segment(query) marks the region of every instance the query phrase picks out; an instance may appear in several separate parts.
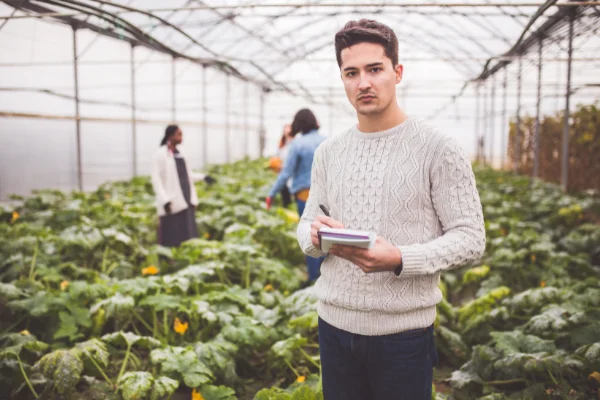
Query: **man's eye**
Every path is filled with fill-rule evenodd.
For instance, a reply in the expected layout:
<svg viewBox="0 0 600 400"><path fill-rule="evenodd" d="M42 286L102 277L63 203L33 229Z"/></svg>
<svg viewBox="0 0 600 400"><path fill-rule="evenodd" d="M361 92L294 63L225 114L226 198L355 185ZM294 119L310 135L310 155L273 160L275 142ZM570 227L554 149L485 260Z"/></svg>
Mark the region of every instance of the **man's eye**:
<svg viewBox="0 0 600 400"><path fill-rule="evenodd" d="M352 77L356 75L356 72L354 71L349 72L347 73L347 77Z"/></svg>
<svg viewBox="0 0 600 400"><path fill-rule="evenodd" d="M370 71L375 73L381 71L381 68L379 67L375 67L371 69L372 70Z"/></svg>

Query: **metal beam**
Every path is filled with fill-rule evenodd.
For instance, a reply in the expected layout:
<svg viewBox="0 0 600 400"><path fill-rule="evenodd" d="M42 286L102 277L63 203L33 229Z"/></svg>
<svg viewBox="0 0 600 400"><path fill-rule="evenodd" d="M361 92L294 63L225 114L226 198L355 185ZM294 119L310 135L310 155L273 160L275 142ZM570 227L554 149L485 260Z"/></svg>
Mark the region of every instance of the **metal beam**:
<svg viewBox="0 0 600 400"><path fill-rule="evenodd" d="M225 149L226 163L230 163L232 161L231 154L230 129L229 127L230 123L230 76L226 74L225 79L225 105L224 109L225 115Z"/></svg>
<svg viewBox="0 0 600 400"><path fill-rule="evenodd" d="M264 155L264 151L266 135L264 123L265 113L265 99L267 92L263 89L260 95L260 101L259 124L259 156L261 159Z"/></svg>
<svg viewBox="0 0 600 400"><path fill-rule="evenodd" d="M244 100L243 105L243 111L244 141L244 145L243 143L244 153L245 157L249 157L250 154L249 149L249 137L248 137L250 133L248 125L248 84L246 81L244 84L244 92L243 96Z"/></svg>
<svg viewBox="0 0 600 400"><path fill-rule="evenodd" d="M522 59L519 59L518 66L517 89L517 100L516 123L516 132L514 144L513 149L513 170L516 175L519 170L521 153L520 155L521 146L520 142L521 136L521 100L522 78Z"/></svg>
<svg viewBox="0 0 600 400"><path fill-rule="evenodd" d="M489 119L490 117L489 144L488 143L489 151L489 157L492 167L494 167L494 157L495 139L496 109L495 111L496 89L496 80L492 77L491 84L491 99L490 112Z"/></svg>
<svg viewBox="0 0 600 400"><path fill-rule="evenodd" d="M136 96L135 61L135 47L132 43L131 48L131 101L132 123L132 171L133 177L137 176L137 132L136 109Z"/></svg>
<svg viewBox="0 0 600 400"><path fill-rule="evenodd" d="M543 38L540 38L538 45L537 85L536 115L536 120L534 136L534 153L533 178L539 178L539 152L540 146L541 112L541 97L542 75L542 62L543 42Z"/></svg>
<svg viewBox="0 0 600 400"><path fill-rule="evenodd" d="M176 58L174 57L172 58L171 71L171 118L174 124L176 123L176 83Z"/></svg>
<svg viewBox="0 0 600 400"><path fill-rule="evenodd" d="M545 4L541 2L518 2L514 3L506 2L500 2L496 3L492 2L474 3L457 2L435 3L387 3L383 4L363 3L332 3L310 4L311 8L363 7L372 8L376 7L397 8L453 8L451 7L480 8L513 7L539 7ZM295 8L308 6L304 3L273 3L269 4L251 3L250 4L230 5L199 6L156 8L145 10L151 13L173 11L213 10L251 9L268 8ZM13 16L12 19L33 18L39 18L45 16L57 17L64 16L74 16L85 15L85 13L79 12L51 12L44 15L25 15ZM577 1L573 2L562 2L554 4L555 7L600 6L600 1ZM131 13L136 13L136 11L120 11L113 14L121 15ZM0 20L10 19L10 16L1 16Z"/></svg>
<svg viewBox="0 0 600 400"><path fill-rule="evenodd" d="M574 13L570 13L569 18L568 54L567 69L567 78L565 98L564 122L562 144L561 167L561 184L564 192L566 192L568 188L569 151L569 139L570 117L570 107L571 85L571 60L573 49L573 37Z"/></svg>
<svg viewBox="0 0 600 400"><path fill-rule="evenodd" d="M72 28L73 48L73 57L74 79L75 114L76 134L76 143L77 165L77 182L79 190L83 191L82 155L81 152L81 124L80 115L79 92L78 62L77 45L77 27L73 26Z"/></svg>
<svg viewBox="0 0 600 400"><path fill-rule="evenodd" d="M202 93L201 97L202 99L202 143L203 165L205 169L208 165L208 152L207 129L207 104L206 87L207 81L206 77L207 67L203 65L202 72Z"/></svg>

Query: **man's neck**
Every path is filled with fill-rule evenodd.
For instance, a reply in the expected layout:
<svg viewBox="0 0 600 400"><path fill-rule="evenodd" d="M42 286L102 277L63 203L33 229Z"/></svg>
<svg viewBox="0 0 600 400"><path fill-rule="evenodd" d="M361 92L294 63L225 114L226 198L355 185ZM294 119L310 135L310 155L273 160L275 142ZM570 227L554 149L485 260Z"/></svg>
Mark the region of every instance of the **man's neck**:
<svg viewBox="0 0 600 400"><path fill-rule="evenodd" d="M372 115L364 115L358 114L358 130L365 133L381 132L395 127L406 121L408 117L401 108L394 103L389 109L380 114Z"/></svg>

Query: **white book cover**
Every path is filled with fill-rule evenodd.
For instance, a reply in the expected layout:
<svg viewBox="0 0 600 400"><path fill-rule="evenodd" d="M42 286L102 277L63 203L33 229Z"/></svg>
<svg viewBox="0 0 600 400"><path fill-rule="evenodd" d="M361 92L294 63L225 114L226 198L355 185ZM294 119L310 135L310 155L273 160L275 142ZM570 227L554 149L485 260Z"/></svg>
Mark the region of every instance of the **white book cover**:
<svg viewBox="0 0 600 400"><path fill-rule="evenodd" d="M363 248L372 248L376 239L376 235L372 232L347 229L340 229L324 227L319 230L318 234L322 251L328 252L332 245L337 244Z"/></svg>

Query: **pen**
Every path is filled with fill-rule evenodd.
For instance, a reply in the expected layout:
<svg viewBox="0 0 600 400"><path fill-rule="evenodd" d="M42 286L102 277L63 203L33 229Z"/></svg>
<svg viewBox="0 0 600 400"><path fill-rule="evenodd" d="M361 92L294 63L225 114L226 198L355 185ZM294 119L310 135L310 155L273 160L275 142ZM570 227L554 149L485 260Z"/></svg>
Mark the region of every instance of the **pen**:
<svg viewBox="0 0 600 400"><path fill-rule="evenodd" d="M330 215L329 211L324 205L320 204L319 205L320 208L327 217L330 217Z"/></svg>

